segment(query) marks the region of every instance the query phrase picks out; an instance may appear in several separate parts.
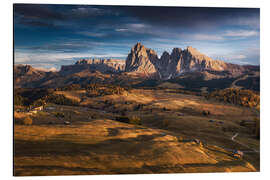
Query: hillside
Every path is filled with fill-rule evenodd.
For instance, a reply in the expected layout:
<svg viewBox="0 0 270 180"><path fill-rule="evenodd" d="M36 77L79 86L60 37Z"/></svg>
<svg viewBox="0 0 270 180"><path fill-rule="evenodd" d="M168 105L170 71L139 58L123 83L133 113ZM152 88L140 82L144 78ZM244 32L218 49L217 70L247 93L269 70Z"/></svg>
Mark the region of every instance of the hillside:
<svg viewBox="0 0 270 180"><path fill-rule="evenodd" d="M244 172L259 171L259 141L256 137L252 127L240 124L243 120L252 121L258 116L248 108L206 99L202 96L180 93L167 89L155 90L132 89L121 94L116 94L88 97L85 90L76 90L56 91L52 93L62 95L69 99L79 102L76 106L59 105L48 103L43 111L31 115L33 122L32 126L22 124L22 120L28 115L23 112L16 112L14 133L15 141L15 175L38 175L105 174L155 173L206 172ZM120 119L130 118L138 115L140 123L129 122L125 123ZM236 149L244 152L243 158L234 157L232 152ZM240 134L234 141L232 138L236 133ZM204 115L207 110L210 114Z"/></svg>

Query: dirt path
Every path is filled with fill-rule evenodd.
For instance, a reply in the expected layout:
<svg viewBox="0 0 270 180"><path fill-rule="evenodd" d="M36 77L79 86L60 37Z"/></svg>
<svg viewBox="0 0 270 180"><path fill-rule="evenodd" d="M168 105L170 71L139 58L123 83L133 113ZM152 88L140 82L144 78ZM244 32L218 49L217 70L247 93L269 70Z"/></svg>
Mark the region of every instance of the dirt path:
<svg viewBox="0 0 270 180"><path fill-rule="evenodd" d="M257 153L261 152L257 150L252 148L247 145L244 144L240 142L235 140L235 139L239 134L240 133L236 133L234 136L233 135L231 139L234 143L235 142L253 151L243 151L246 152L253 152Z"/></svg>
<svg viewBox="0 0 270 180"><path fill-rule="evenodd" d="M248 74L243 76L243 77L240 78L235 80L233 83L232 81L231 88L239 88L240 89L244 87L240 86L237 86L236 84L238 81L245 80L250 77L258 77L258 74L256 73L252 75L248 75Z"/></svg>

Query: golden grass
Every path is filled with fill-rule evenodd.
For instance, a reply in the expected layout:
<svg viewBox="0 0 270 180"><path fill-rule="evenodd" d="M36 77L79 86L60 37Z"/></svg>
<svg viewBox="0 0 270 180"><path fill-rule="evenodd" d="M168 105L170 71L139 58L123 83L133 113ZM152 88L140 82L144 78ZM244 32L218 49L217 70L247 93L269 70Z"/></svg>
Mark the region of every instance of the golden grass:
<svg viewBox="0 0 270 180"><path fill-rule="evenodd" d="M259 154L246 154L243 161L232 157L230 153L223 148L243 148L242 146L231 141L234 131L223 131L223 129L235 130L240 133L237 140L255 149L259 149L259 141L250 136L250 129L238 125L241 120L254 118L255 114L247 108L213 101L207 101L203 97L166 92L162 90L133 90L123 95L111 95L86 99L81 105L91 105L98 109L80 107L53 105L54 109L39 113L33 116L33 126L15 125L14 133L15 143L15 175L57 175L80 174L108 174L131 173L168 173L191 172L232 172L259 171ZM127 116L139 116L143 126L121 123L113 120L117 114L106 112L113 107L117 110L128 108ZM131 102L144 104L143 110L133 110L132 105L123 102ZM199 138L206 145L200 146L193 142L186 142L182 140ZM64 93L77 98L83 97L83 91ZM54 116L55 111L65 113L65 118L58 118ZM14 112L15 118L23 118L26 114ZM202 110L207 110L212 113L208 116L202 115ZM65 120L71 121L71 125L63 125ZM111 104L103 104L107 99ZM56 123L50 126L48 122ZM168 110L161 110L164 106ZM211 118L215 122L208 122Z"/></svg>
<svg viewBox="0 0 270 180"><path fill-rule="evenodd" d="M160 130L146 128L142 128L131 125L108 120L96 120L89 123L83 123L79 125L63 126L37 126L27 127L19 125L15 125L15 175L52 175L75 174L106 174L131 173L190 172L223 172L227 170L232 171L255 171L254 166L246 166L244 161L237 161L228 155L221 152L208 150L191 142L179 142L175 136L166 134Z"/></svg>

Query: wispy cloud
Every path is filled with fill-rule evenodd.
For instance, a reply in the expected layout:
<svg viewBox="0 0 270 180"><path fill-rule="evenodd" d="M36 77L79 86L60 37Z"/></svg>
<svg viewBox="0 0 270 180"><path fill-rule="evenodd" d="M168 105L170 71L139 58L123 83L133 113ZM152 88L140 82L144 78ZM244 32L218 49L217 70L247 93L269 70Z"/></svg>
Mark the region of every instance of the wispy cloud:
<svg viewBox="0 0 270 180"><path fill-rule="evenodd" d="M250 30L241 30L235 31L229 30L231 31L226 31L223 36L228 37L245 37L258 36L259 34L259 32L258 31Z"/></svg>
<svg viewBox="0 0 270 180"><path fill-rule="evenodd" d="M193 34L195 35L191 35L191 39L196 40L200 40L215 41L224 40L224 37L219 35L215 35L203 34Z"/></svg>
<svg viewBox="0 0 270 180"><path fill-rule="evenodd" d="M130 30L126 28L118 28L116 29L115 30L115 31L120 32L126 32Z"/></svg>
<svg viewBox="0 0 270 180"><path fill-rule="evenodd" d="M199 40L214 41L222 41L227 40L232 38L235 39L240 39L252 37L257 36L259 36L259 32L254 30L229 30L227 31L221 32L217 32L214 34L182 34L181 37L185 37L190 39L192 40L196 40L201 41Z"/></svg>
<svg viewBox="0 0 270 180"><path fill-rule="evenodd" d="M260 25L259 14L254 14L249 16L243 17L244 16L239 17L235 17L231 19L226 19L226 23L229 24L241 26L244 26L255 29L260 29Z"/></svg>
<svg viewBox="0 0 270 180"><path fill-rule="evenodd" d="M260 62L260 49L258 48L248 48L241 50L237 51L233 51L229 53L225 54L220 54L211 56L214 58L215 59L225 60L223 61L239 64L253 64L258 65Z"/></svg>
<svg viewBox="0 0 270 180"><path fill-rule="evenodd" d="M86 36L93 37L102 37L106 36L106 33L95 32L81 31L76 33L79 34Z"/></svg>
<svg viewBox="0 0 270 180"><path fill-rule="evenodd" d="M73 8L71 11L72 15L80 17L85 16L85 17L90 16L98 16L103 15L108 12L103 9L94 7L76 7L78 8Z"/></svg>
<svg viewBox="0 0 270 180"><path fill-rule="evenodd" d="M151 26L147 24L139 23L133 23L129 24L124 24L119 27L115 29L115 31L120 32L126 32L141 33L139 34L144 33L153 33L155 32L151 31Z"/></svg>

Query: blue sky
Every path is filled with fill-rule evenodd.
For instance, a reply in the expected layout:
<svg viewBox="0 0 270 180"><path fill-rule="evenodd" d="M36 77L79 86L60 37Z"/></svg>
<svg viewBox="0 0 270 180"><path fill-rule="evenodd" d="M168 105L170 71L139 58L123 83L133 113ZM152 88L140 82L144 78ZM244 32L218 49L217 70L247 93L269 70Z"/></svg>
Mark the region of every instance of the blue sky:
<svg viewBox="0 0 270 180"><path fill-rule="evenodd" d="M50 68L54 68L59 69L60 65L72 64L77 59L89 57L106 58L115 58L126 59L131 47L139 41L147 47L155 50L160 56L164 50L171 52L174 47L184 48L191 46L214 59L218 59L237 64L253 64L258 65L260 57L260 10L255 8L202 8L180 7L111 6L67 5L46 5L24 4L14 4L14 50L16 64L29 64L35 67Z"/></svg>

